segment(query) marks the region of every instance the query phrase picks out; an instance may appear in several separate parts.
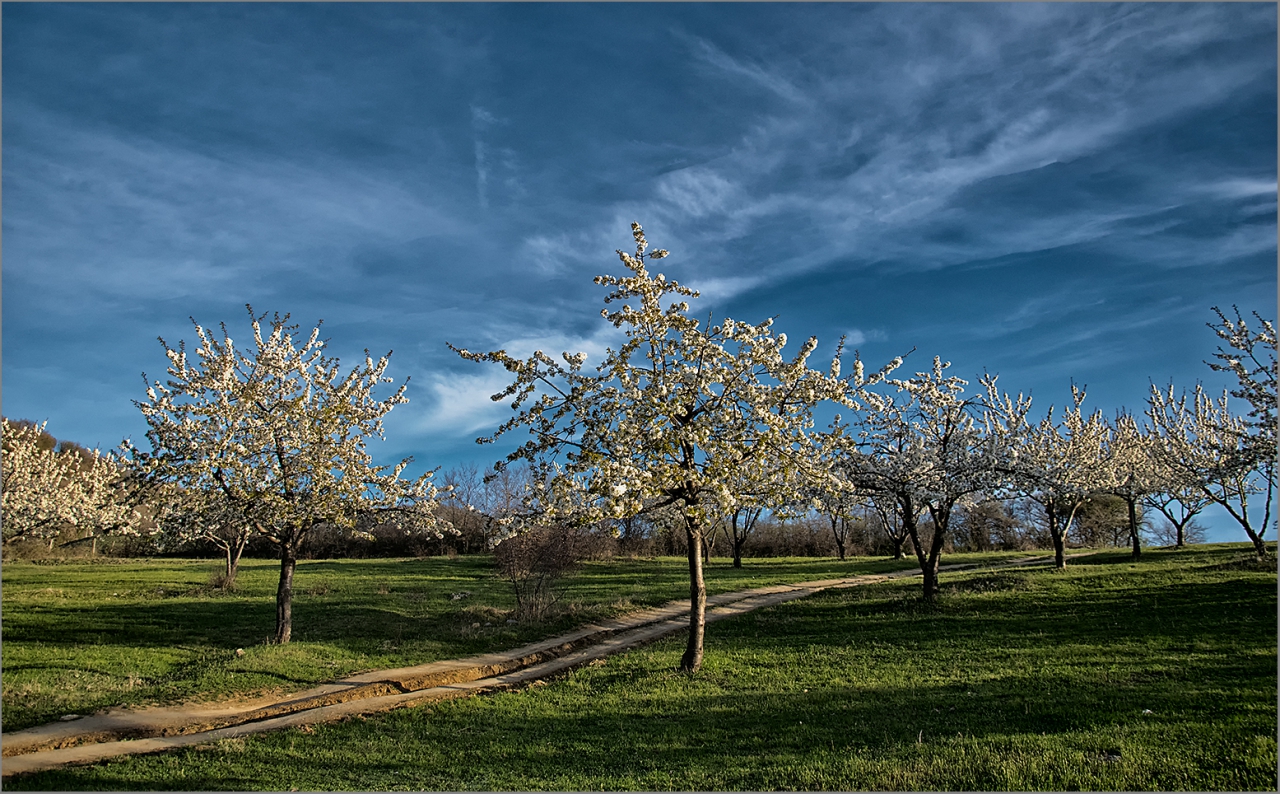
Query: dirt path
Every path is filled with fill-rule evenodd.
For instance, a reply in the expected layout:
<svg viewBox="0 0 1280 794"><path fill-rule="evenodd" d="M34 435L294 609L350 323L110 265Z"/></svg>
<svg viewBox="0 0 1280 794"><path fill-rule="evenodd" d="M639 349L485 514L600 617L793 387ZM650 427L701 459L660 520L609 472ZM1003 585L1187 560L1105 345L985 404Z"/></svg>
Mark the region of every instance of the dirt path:
<svg viewBox="0 0 1280 794"><path fill-rule="evenodd" d="M116 756L156 752L195 744L384 711L408 705L446 700L527 686L623 650L633 648L688 628L688 599L637 612L508 651L359 674L285 697L212 704L190 704L139 709L114 709L71 721L52 723L2 735L0 770L4 777L73 764L91 763ZM708 597L706 620L711 622L823 591L921 575L912 570L757 588ZM1050 559L1041 555L987 566L965 565L941 566L940 571L1033 564Z"/></svg>

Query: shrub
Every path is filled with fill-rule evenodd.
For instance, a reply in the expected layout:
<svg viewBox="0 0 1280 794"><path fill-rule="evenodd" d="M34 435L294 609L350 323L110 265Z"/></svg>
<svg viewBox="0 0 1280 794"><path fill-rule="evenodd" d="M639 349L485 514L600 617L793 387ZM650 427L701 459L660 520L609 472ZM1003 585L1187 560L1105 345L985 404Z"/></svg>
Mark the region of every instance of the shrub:
<svg viewBox="0 0 1280 794"><path fill-rule="evenodd" d="M495 560L500 574L512 584L517 603L516 618L525 621L536 621L543 618L559 597L555 587L559 580L581 561L596 552L601 544L588 532L557 526L542 526L532 528L502 541L495 549Z"/></svg>

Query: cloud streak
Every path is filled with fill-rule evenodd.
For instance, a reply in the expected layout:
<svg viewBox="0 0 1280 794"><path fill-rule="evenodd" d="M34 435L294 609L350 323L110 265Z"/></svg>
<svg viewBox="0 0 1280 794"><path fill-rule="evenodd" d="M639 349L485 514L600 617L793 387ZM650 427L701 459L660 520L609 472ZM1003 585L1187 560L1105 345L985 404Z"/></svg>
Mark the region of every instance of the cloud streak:
<svg viewBox="0 0 1280 794"><path fill-rule="evenodd" d="M731 77L745 78L748 82L764 89L789 102L807 105L809 99L805 94L776 70L772 70L755 63L751 63L731 56L708 40L673 30L673 34L690 45L698 61Z"/></svg>

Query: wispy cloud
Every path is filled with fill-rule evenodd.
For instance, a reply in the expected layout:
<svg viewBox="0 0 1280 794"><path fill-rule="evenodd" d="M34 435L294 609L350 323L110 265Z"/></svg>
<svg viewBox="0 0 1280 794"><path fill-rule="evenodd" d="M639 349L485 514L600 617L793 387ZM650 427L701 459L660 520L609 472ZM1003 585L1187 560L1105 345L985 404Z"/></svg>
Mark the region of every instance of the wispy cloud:
<svg viewBox="0 0 1280 794"><path fill-rule="evenodd" d="M314 267L308 256L370 240L396 242L430 233L462 234L472 225L467 218L413 193L398 182L336 160L306 164L275 157L260 158L246 152L222 157L161 141L119 136L109 129L79 127L33 108L22 108L24 168L6 174L6 191L11 199L5 225L20 232L15 244L24 260L58 268L78 295L90 290L133 299L203 293Z"/></svg>
<svg viewBox="0 0 1280 794"><path fill-rule="evenodd" d="M922 69L898 79L902 92L888 93L895 86L852 83L839 71L817 72L814 93L827 101L782 112L761 109L758 121L731 152L713 161L656 177L651 202L638 210L647 217L663 217L678 229L697 224L701 242L724 241L790 218L804 218L824 233L807 244L807 253L751 278L734 277L737 283L755 285L789 278L855 251L861 258L924 257L937 265L1070 245L1116 233L1117 212L1069 208L1061 222L1037 217L1035 235L997 226L949 249L921 250L913 228L947 209L967 189L998 178L1029 173L1053 163L1070 163L1106 150L1143 129L1220 101L1229 91L1255 77L1248 63L1178 59L1210 39L1238 35L1240 30L1215 23L1189 35L1186 21L1146 11L1113 15L1101 24L1064 27L1065 9L1050 9L1043 13L1011 13L1018 37L999 42L1001 20L991 18L976 42L969 53L906 51ZM792 83L704 40L683 36L703 62L789 97L797 93ZM847 125L825 143L813 131L839 128L832 115L854 106L863 118L917 119L903 126ZM1043 40L1052 28L1050 52L1042 61L1012 63L1014 40ZM1170 60L1166 74L1137 78L1146 61L1131 52L1136 42ZM1218 191L1275 191L1267 178L1245 178L1218 185ZM1137 214L1158 212L1170 202L1169 188L1189 193L1190 188L1164 184L1155 204L1128 210ZM820 174L833 168L845 176L791 181L786 173ZM982 76L981 93L957 87ZM726 265L723 252L701 267Z"/></svg>
<svg viewBox="0 0 1280 794"><path fill-rule="evenodd" d="M488 179L488 165L484 143L477 139L474 144L476 180L476 189L478 201L482 209L488 209L487 185Z"/></svg>
<svg viewBox="0 0 1280 794"><path fill-rule="evenodd" d="M700 298L713 305L723 303L739 295L766 283L769 278L763 274L758 274L749 276L709 277L696 278L686 284L698 292Z"/></svg>
<svg viewBox="0 0 1280 794"><path fill-rule="evenodd" d="M794 103L806 103L808 99L803 92L776 70L767 68L759 64L733 57L708 40L673 29L672 34L689 44L699 61L730 76L744 78L749 82L765 89L782 98Z"/></svg>
<svg viewBox="0 0 1280 794"><path fill-rule="evenodd" d="M847 347L852 348L862 345L869 341L884 341L888 339L888 336L884 330L875 328L871 329L849 328L842 332Z"/></svg>
<svg viewBox="0 0 1280 794"><path fill-rule="evenodd" d="M465 364L475 372L432 373L427 380L428 402L419 419L413 422L416 431L449 436L463 436L487 429L491 431L513 414L508 402L494 402L490 397L506 388L514 377L496 364ZM576 336L560 333L514 336L494 346L518 358L527 358L538 350L558 360L562 359L562 353L576 354L582 352L587 354L587 369L603 361L608 346L618 347L623 340L622 334L611 326L601 325L592 335Z"/></svg>
<svg viewBox="0 0 1280 794"><path fill-rule="evenodd" d="M501 123L499 119L483 107L473 103L470 107L473 128L480 130Z"/></svg>
<svg viewBox="0 0 1280 794"><path fill-rule="evenodd" d="M494 430L511 415L511 409L506 403L493 401L490 397L500 392L512 381L504 370L494 368L489 371L473 374L431 375L428 380L429 405L418 419L412 422L414 430L420 433L450 437L472 435L482 431L487 434Z"/></svg>
<svg viewBox="0 0 1280 794"><path fill-rule="evenodd" d="M1258 196L1269 196L1274 199L1277 194L1277 183L1275 179L1247 178L1231 178L1215 181L1205 185L1202 189L1208 194L1223 198L1231 199L1246 198Z"/></svg>
<svg viewBox="0 0 1280 794"><path fill-rule="evenodd" d="M509 339L499 347L515 357L527 358L539 350L553 358L560 359L562 353L576 354L580 352L587 355L585 367L597 366L604 358L606 349L610 347L617 349L625 340L623 333L609 324L601 322L592 333L585 336L576 336L558 332L543 333L534 335L521 335Z"/></svg>
<svg viewBox="0 0 1280 794"><path fill-rule="evenodd" d="M522 198L526 191L518 176L519 168L515 151L511 147L496 146L490 142L491 131L509 124L507 119L499 117L480 105L473 103L470 107L473 144L475 177L477 200L482 210L490 209L491 181L496 180L504 195L509 198Z"/></svg>
<svg viewBox="0 0 1280 794"><path fill-rule="evenodd" d="M477 199L481 208L488 210L488 182L490 166L488 159L488 150L481 136L490 128L500 123L499 119L486 109L474 103L470 106L472 131L474 142L474 151Z"/></svg>
<svg viewBox="0 0 1280 794"><path fill-rule="evenodd" d="M693 167L672 172L660 178L655 185L658 199L673 204L685 218L701 218L714 213L723 214L742 204L743 199L737 186L708 167Z"/></svg>

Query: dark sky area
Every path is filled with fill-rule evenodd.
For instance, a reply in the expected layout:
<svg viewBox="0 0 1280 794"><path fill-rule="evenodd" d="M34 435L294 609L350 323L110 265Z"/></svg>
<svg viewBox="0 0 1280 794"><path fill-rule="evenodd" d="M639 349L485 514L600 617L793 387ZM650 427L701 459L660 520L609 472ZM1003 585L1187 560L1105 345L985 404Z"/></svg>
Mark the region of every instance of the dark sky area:
<svg viewBox="0 0 1280 794"><path fill-rule="evenodd" d="M1071 381L1087 385L1090 406L1142 411L1150 383L1227 385L1204 365L1218 341L1205 326L1214 305L1277 317L1277 6L1263 3L1079 4L18 4L3 5L3 409L6 417L45 420L55 436L105 448L143 436L141 372L163 377L165 361L158 341L194 338L189 318L248 337L246 305L324 324L334 352L354 366L363 349L394 350L390 375L413 380L374 453L384 462L414 454L417 468L491 462L504 450L474 445L508 410L487 400L506 374L458 359L445 348L601 352L613 339L592 276L620 269L613 249L629 247L633 219L670 255L662 271L703 291L696 310L755 322L772 315L793 340L817 334L827 355L843 334L872 368L913 347L905 370L926 369L936 354L973 382L986 369L1045 408L1067 400ZM1214 514L1214 539L1244 538Z"/></svg>

